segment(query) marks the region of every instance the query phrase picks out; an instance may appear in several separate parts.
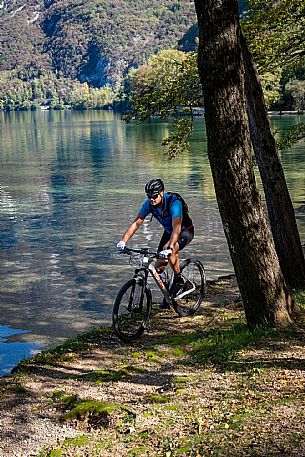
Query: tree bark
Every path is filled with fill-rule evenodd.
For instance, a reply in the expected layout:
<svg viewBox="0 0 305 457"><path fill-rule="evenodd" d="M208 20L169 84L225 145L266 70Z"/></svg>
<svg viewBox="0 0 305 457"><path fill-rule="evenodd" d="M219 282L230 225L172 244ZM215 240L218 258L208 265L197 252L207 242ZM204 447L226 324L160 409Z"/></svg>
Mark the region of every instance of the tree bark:
<svg viewBox="0 0 305 457"><path fill-rule="evenodd" d="M236 0L195 0L196 9L199 26L199 44L198 57L199 71L204 93L205 115L208 143L208 154L212 171L217 200L236 275L244 305L248 326L252 329L258 326L285 326L291 324L290 312L291 308L291 300L282 274L262 202L256 186L252 163L251 143L246 106L244 70L240 40L240 29L237 4Z"/></svg>
<svg viewBox="0 0 305 457"><path fill-rule="evenodd" d="M293 207L287 186L282 166L276 148L276 144L271 130L261 84L244 36L241 35L242 52L245 70L245 88L250 129L252 143L260 173L264 190L270 223L276 250L284 278L288 287L294 289L305 288L305 262Z"/></svg>

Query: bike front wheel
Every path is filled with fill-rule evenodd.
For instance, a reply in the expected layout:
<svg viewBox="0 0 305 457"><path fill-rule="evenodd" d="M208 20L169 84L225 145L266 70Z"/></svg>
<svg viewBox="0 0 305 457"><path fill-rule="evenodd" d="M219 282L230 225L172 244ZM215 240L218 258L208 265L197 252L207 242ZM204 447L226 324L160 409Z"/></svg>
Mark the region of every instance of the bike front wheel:
<svg viewBox="0 0 305 457"><path fill-rule="evenodd" d="M184 281L184 283L176 293L173 299L173 307L180 317L192 315L198 310L203 300L205 293L205 289L206 277L204 268L200 261L196 260L188 259L181 262L180 268L181 270L181 275Z"/></svg>
<svg viewBox="0 0 305 457"><path fill-rule="evenodd" d="M114 303L112 319L115 332L122 341L128 342L138 338L142 335L147 326L150 316L152 305L151 291L145 286L144 281L140 281L137 279L132 279L122 286L118 294Z"/></svg>

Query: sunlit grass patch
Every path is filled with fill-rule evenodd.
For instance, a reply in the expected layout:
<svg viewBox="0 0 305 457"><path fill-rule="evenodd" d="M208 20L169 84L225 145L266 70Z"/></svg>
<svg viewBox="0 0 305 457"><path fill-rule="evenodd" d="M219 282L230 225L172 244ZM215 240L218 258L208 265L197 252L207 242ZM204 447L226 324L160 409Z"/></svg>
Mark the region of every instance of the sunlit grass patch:
<svg viewBox="0 0 305 457"><path fill-rule="evenodd" d="M79 435L73 438L66 438L63 443L63 446L70 447L79 447L84 446L90 442L90 438L88 436L84 435Z"/></svg>
<svg viewBox="0 0 305 457"><path fill-rule="evenodd" d="M175 357L180 357L184 355L185 355L185 351L182 349L178 347L174 347L176 348L173 348L172 352Z"/></svg>
<svg viewBox="0 0 305 457"><path fill-rule="evenodd" d="M254 331L250 331L245 324L236 324L231 328L221 331L213 331L206 334L192 344L191 358L193 362L200 363L204 363L209 361L221 364L229 362L239 351L250 346L260 340L266 335L266 331L258 328Z"/></svg>
<svg viewBox="0 0 305 457"><path fill-rule="evenodd" d="M74 394L70 395L65 393L61 391L54 391L52 397L53 401L62 407L64 411L62 418L63 421L70 421L74 419L83 420L90 416L90 422L93 424L99 424L103 425L108 423L108 418L113 412L119 408L119 406L114 404L108 403L104 403L96 400L90 399L82 399L75 395Z"/></svg>
<svg viewBox="0 0 305 457"><path fill-rule="evenodd" d="M185 384L191 381L191 378L188 376L178 376L175 378L175 382L179 384Z"/></svg>
<svg viewBox="0 0 305 457"><path fill-rule="evenodd" d="M147 362L152 363L159 363L164 356L166 355L165 351L159 350L153 347L151 348L146 350L144 354L147 360Z"/></svg>
<svg viewBox="0 0 305 457"><path fill-rule="evenodd" d="M127 369L122 369L118 370L99 370L90 372L79 376L79 379L86 379L94 382L98 384L100 383L107 382L115 382L127 377L129 373Z"/></svg>
<svg viewBox="0 0 305 457"><path fill-rule="evenodd" d="M59 457L65 454L62 453L65 452L59 449L54 449L56 450L52 450L48 455L50 457Z"/></svg>
<svg viewBox="0 0 305 457"><path fill-rule="evenodd" d="M161 395L155 394L149 394L145 396L145 399L150 403L154 403L158 404L163 403L167 403L172 399L168 396Z"/></svg>
<svg viewBox="0 0 305 457"><path fill-rule="evenodd" d="M97 416L103 415L105 416L109 415L115 411L118 407L116 405L109 403L103 403L99 401L95 400L81 400L79 399L75 405L71 410L64 414L63 420L68 421L74 419L81 419L89 414Z"/></svg>

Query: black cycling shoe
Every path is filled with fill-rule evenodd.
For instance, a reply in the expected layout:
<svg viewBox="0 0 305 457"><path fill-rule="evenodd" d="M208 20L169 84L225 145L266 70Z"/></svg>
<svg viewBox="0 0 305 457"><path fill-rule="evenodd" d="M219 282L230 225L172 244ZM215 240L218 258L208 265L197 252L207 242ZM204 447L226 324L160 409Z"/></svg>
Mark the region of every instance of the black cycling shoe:
<svg viewBox="0 0 305 457"><path fill-rule="evenodd" d="M170 305L168 303L165 298L164 298L162 302L159 305L159 309L161 310L170 309Z"/></svg>
<svg viewBox="0 0 305 457"><path fill-rule="evenodd" d="M170 289L171 290L169 290L172 296L175 296L184 285L185 284L183 278L179 275L174 278L174 280L173 284Z"/></svg>

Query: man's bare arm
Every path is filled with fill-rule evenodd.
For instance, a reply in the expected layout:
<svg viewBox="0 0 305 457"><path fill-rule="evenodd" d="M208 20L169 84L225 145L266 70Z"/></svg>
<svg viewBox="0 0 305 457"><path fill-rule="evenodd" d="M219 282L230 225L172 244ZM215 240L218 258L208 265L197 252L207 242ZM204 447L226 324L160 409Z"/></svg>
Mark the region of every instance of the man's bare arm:
<svg viewBox="0 0 305 457"><path fill-rule="evenodd" d="M171 238L170 238L168 246L173 249L175 248L176 244L178 241L181 231L182 221L182 217L177 217L172 220L173 232L172 230Z"/></svg>
<svg viewBox="0 0 305 457"><path fill-rule="evenodd" d="M143 222L144 220L139 214L136 218L128 228L125 232L122 238L122 242L123 240L126 244L129 240L134 234L138 229Z"/></svg>

